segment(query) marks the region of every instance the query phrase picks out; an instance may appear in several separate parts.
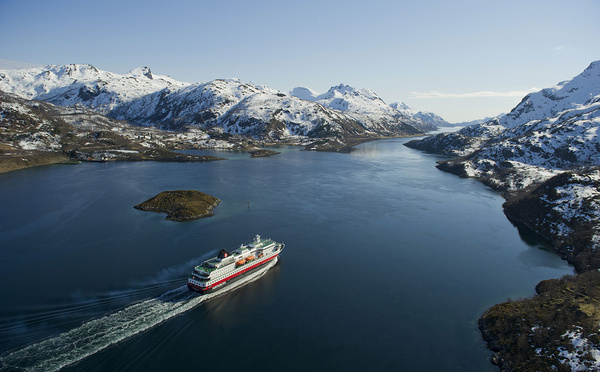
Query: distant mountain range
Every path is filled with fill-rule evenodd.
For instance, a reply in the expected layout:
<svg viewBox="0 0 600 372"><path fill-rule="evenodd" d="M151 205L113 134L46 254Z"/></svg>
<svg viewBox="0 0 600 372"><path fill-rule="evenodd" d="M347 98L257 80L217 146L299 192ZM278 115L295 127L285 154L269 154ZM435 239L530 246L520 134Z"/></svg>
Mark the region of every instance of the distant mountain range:
<svg viewBox="0 0 600 372"><path fill-rule="evenodd" d="M147 67L138 68L122 75L100 70L90 65L73 65L51 66L14 70L0 70L0 90L23 98L46 101L60 106L87 108L115 119L125 120L136 125L155 126L163 129L180 130L191 127L205 129L218 128L223 132L276 141L290 141L299 137L318 138L349 138L360 137L373 138L395 136L414 135L434 129L446 121L432 113L415 112L402 103L388 105L370 89L359 90L343 84L333 87L323 94L319 94L307 88L296 88L288 93L234 79L219 79L204 83L193 84L177 81L167 76L154 75Z"/></svg>
<svg viewBox="0 0 600 372"><path fill-rule="evenodd" d="M492 120L495 119L499 119L506 115L506 113L502 113L498 115L493 117L486 117L482 119L478 119L466 122L461 122L453 123L449 124L452 126L463 127L470 126L478 124L482 124Z"/></svg>
<svg viewBox="0 0 600 372"><path fill-rule="evenodd" d="M419 118L430 125L432 127L444 127L449 126L458 125L460 124L452 124L443 119L442 117L432 112L416 111L411 108L405 104L401 102L395 102L390 104L390 108L391 107L406 115L415 117Z"/></svg>

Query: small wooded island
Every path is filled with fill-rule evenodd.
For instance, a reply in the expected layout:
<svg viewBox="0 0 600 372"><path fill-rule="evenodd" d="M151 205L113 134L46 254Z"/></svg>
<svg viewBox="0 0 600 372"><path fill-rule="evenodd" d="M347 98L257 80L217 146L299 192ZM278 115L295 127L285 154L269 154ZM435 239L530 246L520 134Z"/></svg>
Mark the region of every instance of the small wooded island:
<svg viewBox="0 0 600 372"><path fill-rule="evenodd" d="M212 210L219 204L221 200L208 194L194 190L176 190L174 191L165 191L141 203L134 206L134 208L146 211L158 212L163 213L167 213L166 219L181 222L213 216Z"/></svg>

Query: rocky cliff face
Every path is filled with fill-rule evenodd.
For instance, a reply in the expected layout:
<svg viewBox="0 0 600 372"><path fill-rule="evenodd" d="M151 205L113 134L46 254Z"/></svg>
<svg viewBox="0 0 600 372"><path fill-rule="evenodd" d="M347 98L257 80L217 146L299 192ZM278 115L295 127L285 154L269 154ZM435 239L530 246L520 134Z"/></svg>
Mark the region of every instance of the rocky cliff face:
<svg viewBox="0 0 600 372"><path fill-rule="evenodd" d="M578 272L590 271L600 269L600 254L596 251L600 245L600 171L597 166L576 171L563 172L539 185L529 192L511 198L505 203L504 208L506 215L518 224L522 224L535 231L549 241L553 242L557 253L574 265Z"/></svg>

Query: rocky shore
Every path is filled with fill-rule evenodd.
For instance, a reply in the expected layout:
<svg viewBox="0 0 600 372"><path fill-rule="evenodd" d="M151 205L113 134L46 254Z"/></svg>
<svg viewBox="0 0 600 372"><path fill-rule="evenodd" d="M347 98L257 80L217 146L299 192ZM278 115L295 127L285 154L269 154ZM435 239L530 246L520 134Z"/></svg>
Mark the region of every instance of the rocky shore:
<svg viewBox="0 0 600 372"><path fill-rule="evenodd" d="M494 351L491 361L503 371L571 371L598 370L600 366L598 323L600 319L600 272L595 271L567 277L542 281L536 287L537 295L532 298L506 302L489 308L478 321L482 335L490 350Z"/></svg>
<svg viewBox="0 0 600 372"><path fill-rule="evenodd" d="M497 162L487 171L475 175L469 163L470 156L461 156L438 163L437 168L464 177L474 177L501 193L507 201L503 205L504 212L508 219L519 228L532 231L549 243L551 250L573 265L578 275L540 282L536 288L537 295L532 298L512 300L494 306L486 311L479 320L479 327L489 349L494 352L490 361L504 371L578 371L600 369L600 340L598 335L600 316L600 254L598 249L600 238L600 172L597 166L581 167L575 170L552 172L541 167L518 164L513 165L511 161ZM461 143L471 144L477 141L468 140ZM414 142L410 147L418 147L420 143ZM434 150L428 142L429 151Z"/></svg>
<svg viewBox="0 0 600 372"><path fill-rule="evenodd" d="M532 230L552 244L553 251L572 264L577 272L581 273L600 269L600 254L597 250L600 237L598 233L600 226L600 170L596 167L590 167L575 171L565 172L553 177L539 185L523 192L510 194L503 206L504 211L508 218L516 224Z"/></svg>

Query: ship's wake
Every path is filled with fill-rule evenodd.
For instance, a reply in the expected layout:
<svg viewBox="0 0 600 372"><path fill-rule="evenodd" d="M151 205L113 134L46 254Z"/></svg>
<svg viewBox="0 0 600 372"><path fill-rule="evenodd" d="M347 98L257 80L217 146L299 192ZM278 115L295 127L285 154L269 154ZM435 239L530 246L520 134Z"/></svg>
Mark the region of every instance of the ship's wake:
<svg viewBox="0 0 600 372"><path fill-rule="evenodd" d="M131 281L126 288L108 290L110 291L96 293L92 292L85 293L78 291L73 292L69 300L62 299L58 302L41 304L36 306L32 306L0 311L0 356L6 354L5 351L12 349L16 346L29 344L36 340L45 339L69 329L73 329L90 320L98 318L134 303L156 297L168 291L185 282L190 270L197 262L201 262L217 254L217 250L213 250L182 264L165 268L148 277Z"/></svg>
<svg viewBox="0 0 600 372"><path fill-rule="evenodd" d="M107 316L89 321L76 328L52 338L31 345L3 356L0 360L0 371L54 371L83 359L132 336L156 326L173 317L181 314L195 307L205 301L236 289L263 276L268 270L276 264L278 259L276 258L263 268L235 282L228 286L205 295L199 295L188 290L186 286L179 287L154 298L136 303Z"/></svg>

